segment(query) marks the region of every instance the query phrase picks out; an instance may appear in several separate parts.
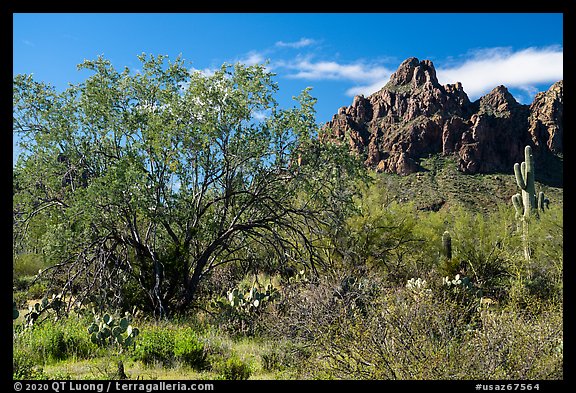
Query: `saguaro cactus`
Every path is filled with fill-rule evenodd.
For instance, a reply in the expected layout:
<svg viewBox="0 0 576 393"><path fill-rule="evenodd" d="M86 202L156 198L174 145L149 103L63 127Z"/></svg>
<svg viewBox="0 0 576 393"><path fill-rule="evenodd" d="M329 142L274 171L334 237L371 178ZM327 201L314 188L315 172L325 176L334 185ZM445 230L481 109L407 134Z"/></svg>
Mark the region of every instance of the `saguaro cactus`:
<svg viewBox="0 0 576 393"><path fill-rule="evenodd" d="M538 218L540 210L544 211L544 206L548 207L549 200L544 197L544 193L540 192L537 197L535 190L534 161L531 146L525 146L525 161L520 164L514 163L514 171L517 184L521 190L521 194L515 194L511 199L516 211L516 218L519 222L518 228L522 222L524 249L525 258L529 261L530 257L529 236L528 229L531 216Z"/></svg>
<svg viewBox="0 0 576 393"><path fill-rule="evenodd" d="M520 213L520 201L523 208L522 214L524 218L528 219L533 214L538 215L537 205L537 201L535 189L534 174L534 159L532 154L532 150L530 146L525 146L525 161L520 164L516 163L514 165L514 171L517 184L521 190L521 201L520 198L520 194L515 194L512 198L515 207L518 213Z"/></svg>
<svg viewBox="0 0 576 393"><path fill-rule="evenodd" d="M445 231L442 236L443 252L445 257L449 262L452 258L452 246L450 233L447 231Z"/></svg>

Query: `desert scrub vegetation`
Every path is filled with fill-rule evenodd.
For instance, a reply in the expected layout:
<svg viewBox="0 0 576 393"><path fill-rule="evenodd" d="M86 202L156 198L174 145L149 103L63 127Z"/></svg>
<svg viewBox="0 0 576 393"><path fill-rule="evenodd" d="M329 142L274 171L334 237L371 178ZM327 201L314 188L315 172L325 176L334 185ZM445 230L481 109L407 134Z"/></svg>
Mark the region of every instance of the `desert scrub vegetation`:
<svg viewBox="0 0 576 393"><path fill-rule="evenodd" d="M552 206L534 230L533 255L529 262L524 259L522 242L514 221L514 212L503 205L488 216L459 209L435 212L417 211L412 205L392 203L380 205L383 211L369 208L348 221L339 239L327 239L337 245L325 266L316 273L310 269L287 271L261 268L261 273L227 275L229 286L218 291L209 285L202 289L208 293L205 306L186 316L158 323L147 317L136 323L141 332L132 347L112 356L113 362L123 358L127 374L134 377L144 370L164 369L209 379L271 378L300 379L563 379L563 335L562 214ZM62 366L84 359L110 356L111 347L100 347L91 342L88 329L93 320L86 316L49 320L31 328L15 325L14 378L43 376L41 368ZM262 303L262 309L242 308L236 296L242 292L248 299L253 287L263 294L273 286L278 293ZM448 230L451 235L451 260L443 252L442 234ZM381 236L370 238L366 227L379 227ZM372 203L373 195L361 203Z"/></svg>
<svg viewBox="0 0 576 393"><path fill-rule="evenodd" d="M107 59L86 60L79 68L91 76L61 93L27 74L14 77L13 121L23 152L13 170L13 378L123 378L266 379L563 379L563 223L561 191L545 189L550 202L525 232L510 199L516 188L512 174L457 177L452 159L433 157L423 161L426 171L405 177L367 172L361 157L349 154L347 146L324 137L331 131L317 128L313 97L307 89L297 97L293 108L281 109L273 97L278 88L265 66L224 65L215 74L190 73L183 60L167 61L165 56L140 56L141 72L117 71ZM265 119L254 119L254 113L267 113Z"/></svg>

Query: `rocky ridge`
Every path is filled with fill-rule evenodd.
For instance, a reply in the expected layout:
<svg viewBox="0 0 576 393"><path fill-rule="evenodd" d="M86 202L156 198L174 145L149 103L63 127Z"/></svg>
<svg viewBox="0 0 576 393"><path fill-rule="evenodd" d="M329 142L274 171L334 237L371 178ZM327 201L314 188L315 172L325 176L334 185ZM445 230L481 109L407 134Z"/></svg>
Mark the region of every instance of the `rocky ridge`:
<svg viewBox="0 0 576 393"><path fill-rule="evenodd" d="M514 163L523 161L523 148L528 144L532 145L536 156L562 156L563 81L556 82L548 91L538 93L531 105L519 104L505 86L498 86L475 102L470 101L461 83L441 85L438 81L433 63L428 60L421 61L416 58L409 58L403 62L382 89L368 97L356 96L350 106L341 108L324 127L322 138L339 140L348 144L351 151L364 156L366 165L380 172L388 172L406 175L420 170L419 160L433 154L453 155L457 157L459 171L470 174L477 173L510 172Z"/></svg>

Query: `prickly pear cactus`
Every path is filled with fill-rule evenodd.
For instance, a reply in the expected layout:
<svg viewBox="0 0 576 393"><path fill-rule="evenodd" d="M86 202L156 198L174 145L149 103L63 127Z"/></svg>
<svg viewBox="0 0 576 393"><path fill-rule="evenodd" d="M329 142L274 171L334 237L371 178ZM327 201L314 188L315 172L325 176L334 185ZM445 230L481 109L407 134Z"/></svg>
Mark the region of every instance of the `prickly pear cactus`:
<svg viewBox="0 0 576 393"><path fill-rule="evenodd" d="M40 320L40 316L47 312L48 316L50 311L55 315L56 319L60 318L65 311L64 302L62 299L61 295L54 294L50 300L46 296L39 302L34 304L34 306L29 306L28 313L24 315L26 322L26 326L30 327L37 323L46 319L46 318Z"/></svg>
<svg viewBox="0 0 576 393"><path fill-rule="evenodd" d="M136 337L139 335L139 329L131 325L132 317L128 312L121 318L115 317L107 313L101 316L95 314L95 321L88 328L88 332L93 343L100 346L104 346L108 344L112 345L116 345L123 349L131 347L135 342Z"/></svg>
<svg viewBox="0 0 576 393"><path fill-rule="evenodd" d="M236 288L228 292L228 299L231 307L237 309L242 309L249 312L256 310L265 303L273 299L277 293L277 289L270 284L267 284L263 291L260 291L256 286L252 287L247 293L243 294Z"/></svg>
<svg viewBox="0 0 576 393"><path fill-rule="evenodd" d="M16 302L13 302L13 320L17 319L19 316L19 312L17 308Z"/></svg>

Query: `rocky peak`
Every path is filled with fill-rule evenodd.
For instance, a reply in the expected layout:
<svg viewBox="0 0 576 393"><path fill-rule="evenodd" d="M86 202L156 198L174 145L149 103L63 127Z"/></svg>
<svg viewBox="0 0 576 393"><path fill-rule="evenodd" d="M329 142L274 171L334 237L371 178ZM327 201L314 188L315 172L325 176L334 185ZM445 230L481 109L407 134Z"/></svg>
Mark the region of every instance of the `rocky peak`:
<svg viewBox="0 0 576 393"><path fill-rule="evenodd" d="M529 133L534 144L540 148L548 150L554 154L560 154L563 150L563 124L562 120L563 116L563 81L562 80L553 84L548 91L538 93L530 106L529 127Z"/></svg>
<svg viewBox="0 0 576 393"><path fill-rule="evenodd" d="M458 159L459 170L468 173L510 171L514 163L522 161L524 146L529 143L556 154L562 154L562 81L555 84L545 93L539 93L531 106L519 104L505 86L499 86L475 102L471 103L460 82L443 86L438 83L434 66L431 61L412 57L404 61L392 75L389 82L379 91L367 97L355 96L351 106L341 108L323 128L331 130L324 137L343 141L349 145L352 151L364 157L366 165L378 171L391 172L405 175L419 170L418 160L431 154L455 155Z"/></svg>
<svg viewBox="0 0 576 393"><path fill-rule="evenodd" d="M507 113L521 105L516 100L508 90L505 86L501 85L492 90L491 92L484 96L480 100L480 112L487 112L497 114Z"/></svg>
<svg viewBox="0 0 576 393"><path fill-rule="evenodd" d="M440 85L439 84L436 76L436 72L433 63L429 60L419 61L417 58L413 57L404 61L399 67L391 76L388 86L401 86L410 85L413 87L423 86L427 82L436 87Z"/></svg>

